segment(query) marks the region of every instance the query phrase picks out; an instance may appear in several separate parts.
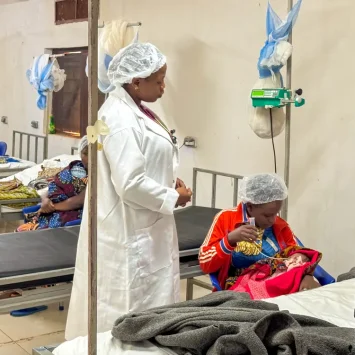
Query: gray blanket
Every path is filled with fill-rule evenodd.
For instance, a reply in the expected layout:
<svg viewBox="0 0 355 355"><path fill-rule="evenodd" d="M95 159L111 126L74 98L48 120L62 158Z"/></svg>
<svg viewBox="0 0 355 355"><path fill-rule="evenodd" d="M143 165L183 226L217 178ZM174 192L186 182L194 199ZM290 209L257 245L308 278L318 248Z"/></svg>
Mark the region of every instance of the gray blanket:
<svg viewBox="0 0 355 355"><path fill-rule="evenodd" d="M179 354L236 355L266 355L270 354L285 355L336 355L355 354L355 329L340 328L319 319L279 311L278 306L260 301L251 301L247 294L225 291L213 293L202 298L137 313L133 313L120 317L115 323L112 333L114 337L126 342L149 340L170 348Z"/></svg>
<svg viewBox="0 0 355 355"><path fill-rule="evenodd" d="M339 275L337 279L337 282L339 282L347 280L354 279L355 277L355 267L353 268L348 272L340 275Z"/></svg>

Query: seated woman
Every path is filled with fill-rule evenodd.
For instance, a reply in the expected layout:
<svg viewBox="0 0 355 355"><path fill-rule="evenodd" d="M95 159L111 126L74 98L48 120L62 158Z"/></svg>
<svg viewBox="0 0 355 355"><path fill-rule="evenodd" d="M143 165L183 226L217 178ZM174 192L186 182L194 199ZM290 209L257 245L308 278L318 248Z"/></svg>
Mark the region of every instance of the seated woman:
<svg viewBox="0 0 355 355"><path fill-rule="evenodd" d="M275 174L258 174L243 179L240 185L239 196L242 202L234 209L222 211L217 215L205 240L200 248L199 261L201 269L208 274L218 272L218 281L222 288L228 289L231 285L225 283L229 277L237 277L247 268L258 261L273 256L291 246L297 246L295 238L286 221L278 217L283 202L287 197L287 188L283 180ZM310 289L316 287L318 284L311 275L305 275L301 281L300 289ZM255 221L255 226L250 224L250 217Z"/></svg>
<svg viewBox="0 0 355 355"><path fill-rule="evenodd" d="M27 216L27 223L18 227L17 232L36 230L41 229L62 227L68 222L81 219L85 196L88 174L87 170L88 164L88 143L87 136L84 136L79 143L79 149L81 156L81 160L77 160L70 163L69 166L60 171L48 185L48 195L42 198L41 206L38 212Z"/></svg>
<svg viewBox="0 0 355 355"><path fill-rule="evenodd" d="M276 254L273 258L264 259L259 261L243 271L239 277L234 277L227 279L226 286L230 285L229 291L249 293L251 299L261 299L270 298L293 293L299 292L304 275L313 275L315 269L321 259L321 254L317 251L297 246L292 246L285 249L280 253ZM320 286L319 284L315 283L315 287Z"/></svg>

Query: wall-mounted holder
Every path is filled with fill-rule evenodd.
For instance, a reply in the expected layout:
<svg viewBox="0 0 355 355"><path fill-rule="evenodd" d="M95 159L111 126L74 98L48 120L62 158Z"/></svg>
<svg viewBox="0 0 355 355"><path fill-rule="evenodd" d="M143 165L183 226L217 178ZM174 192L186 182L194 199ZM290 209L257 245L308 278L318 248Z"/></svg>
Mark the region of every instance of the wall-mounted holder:
<svg viewBox="0 0 355 355"><path fill-rule="evenodd" d="M197 148L196 138L192 137L189 136L184 138L184 146L192 148Z"/></svg>
<svg viewBox="0 0 355 355"><path fill-rule="evenodd" d="M39 122L37 121L31 121L31 127L35 129L38 129L39 127Z"/></svg>
<svg viewBox="0 0 355 355"><path fill-rule="evenodd" d="M2 116L1 119L1 123L6 124L8 124L8 117L6 116Z"/></svg>

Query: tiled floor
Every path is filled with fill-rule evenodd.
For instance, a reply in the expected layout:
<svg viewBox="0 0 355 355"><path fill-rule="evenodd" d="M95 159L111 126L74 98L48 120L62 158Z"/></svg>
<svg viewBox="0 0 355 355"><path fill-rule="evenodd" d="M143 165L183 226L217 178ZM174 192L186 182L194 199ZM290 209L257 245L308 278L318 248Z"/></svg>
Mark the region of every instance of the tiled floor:
<svg viewBox="0 0 355 355"><path fill-rule="evenodd" d="M48 310L30 316L19 318L15 318L8 315L0 315L0 355L27 355L32 353L33 348L45 345L58 344L64 341L64 333L68 304L65 304L65 311L59 312L57 304L49 306ZM211 292L194 285L194 298L201 297ZM186 286L186 280L181 281L181 300L185 300ZM209 279L204 276L199 279L205 281Z"/></svg>
<svg viewBox="0 0 355 355"><path fill-rule="evenodd" d="M23 223L22 221L16 222L18 221L12 221L6 222L2 221L1 223L0 221L0 234L7 233L9 233L14 232L17 227L22 223Z"/></svg>
<svg viewBox="0 0 355 355"><path fill-rule="evenodd" d="M65 310L61 312L58 309L58 305L54 304L49 306L48 310L30 316L19 318L15 318L8 315L0 315L0 355L23 355L32 354L32 348L46 345L57 344L64 341L64 333L68 304L65 305ZM17 224L12 222L5 225L0 225L0 233L12 232L16 228ZM194 298L201 297L211 292L194 285ZM185 300L186 288L186 279L181 282L181 300ZM204 281L209 279L205 276L199 278Z"/></svg>

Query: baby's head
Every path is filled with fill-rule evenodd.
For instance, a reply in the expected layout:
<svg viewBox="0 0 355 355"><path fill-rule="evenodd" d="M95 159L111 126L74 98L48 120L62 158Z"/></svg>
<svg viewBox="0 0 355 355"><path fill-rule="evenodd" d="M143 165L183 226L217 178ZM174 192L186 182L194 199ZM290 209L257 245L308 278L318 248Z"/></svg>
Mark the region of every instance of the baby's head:
<svg viewBox="0 0 355 355"><path fill-rule="evenodd" d="M290 270L294 268L294 267L301 266L310 261L310 260L305 254L301 253L295 253L286 259L284 263L287 268L287 270Z"/></svg>

